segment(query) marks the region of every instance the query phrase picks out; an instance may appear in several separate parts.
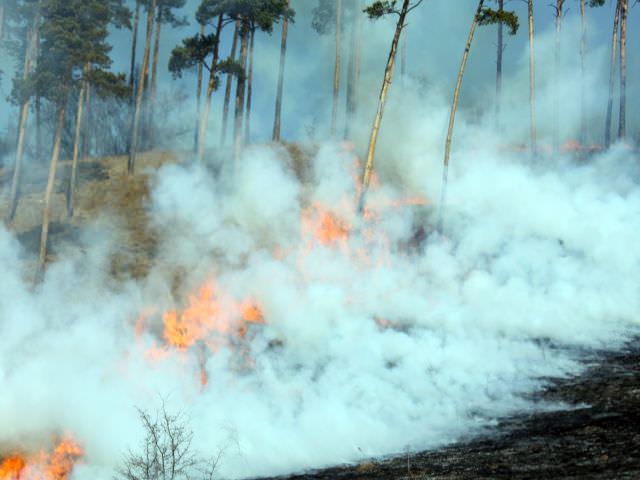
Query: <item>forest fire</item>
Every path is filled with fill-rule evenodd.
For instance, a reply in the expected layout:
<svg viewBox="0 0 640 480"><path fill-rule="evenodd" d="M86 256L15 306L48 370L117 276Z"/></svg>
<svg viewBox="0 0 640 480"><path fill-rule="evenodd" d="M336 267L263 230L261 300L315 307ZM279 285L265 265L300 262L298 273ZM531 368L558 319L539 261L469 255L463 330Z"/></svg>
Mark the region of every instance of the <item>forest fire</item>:
<svg viewBox="0 0 640 480"><path fill-rule="evenodd" d="M333 211L325 208L318 204L315 204L308 207L304 210L301 222L302 233L303 239L325 246L339 245L344 246L348 238L351 229L349 225Z"/></svg>
<svg viewBox="0 0 640 480"><path fill-rule="evenodd" d="M246 299L240 302L233 300L220 289L213 280L209 280L188 296L187 305L182 309L170 309L161 314L163 346L151 346L145 352L148 359L155 361L161 360L173 351L180 353L195 352L200 366L200 383L204 386L209 381L204 366L209 352L214 353L224 347L239 348L238 343L246 336L251 324L264 324L264 317L261 309L256 302ZM140 315L136 324L136 335L139 336L146 330L149 319L154 312L150 310Z"/></svg>
<svg viewBox="0 0 640 480"><path fill-rule="evenodd" d="M0 465L0 480L68 480L76 463L83 455L83 451L77 442L70 438L66 437L60 441L51 453L43 451L33 455L12 455L4 459Z"/></svg>

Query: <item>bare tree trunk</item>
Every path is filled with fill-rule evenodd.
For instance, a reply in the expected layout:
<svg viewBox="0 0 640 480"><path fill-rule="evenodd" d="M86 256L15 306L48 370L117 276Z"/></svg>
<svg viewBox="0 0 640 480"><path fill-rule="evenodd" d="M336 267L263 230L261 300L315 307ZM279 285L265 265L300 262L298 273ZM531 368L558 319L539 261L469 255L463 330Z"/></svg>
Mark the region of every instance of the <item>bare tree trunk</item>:
<svg viewBox="0 0 640 480"><path fill-rule="evenodd" d="M335 138L337 127L337 122L338 100L340 84L341 47L341 35L342 23L341 19L342 15L342 0L336 0L336 46L334 71L333 94L333 103L331 125L331 136Z"/></svg>
<svg viewBox="0 0 640 480"><path fill-rule="evenodd" d="M585 5L585 0L580 0L581 28L580 54L581 64L580 108L580 143L583 147L586 143L586 114L585 99L586 95L585 76L586 45L586 28Z"/></svg>
<svg viewBox="0 0 640 480"><path fill-rule="evenodd" d="M344 138L349 139L351 135L351 126L355 118L357 106L357 89L359 73L361 39L362 19L363 15L360 8L360 0L355 0L356 7L356 14L355 25L352 25L351 30L350 53L348 67L348 73L346 97L346 117Z"/></svg>
<svg viewBox="0 0 640 480"><path fill-rule="evenodd" d="M135 65L137 42L138 31L140 12L140 8L141 4L140 0L136 0L136 6L134 19L133 24L132 48L131 51L130 74L129 82L131 90L131 94L132 104L134 97L133 92L135 77Z"/></svg>
<svg viewBox="0 0 640 480"><path fill-rule="evenodd" d="M43 147L42 149L43 141L42 123L41 116L41 100L40 96L36 93L35 100L35 107L34 105L35 113L35 123L36 145L36 158L40 161L42 157Z"/></svg>
<svg viewBox="0 0 640 480"><path fill-rule="evenodd" d="M76 119L74 138L73 153L70 179L69 181L67 193L67 216L72 218L74 210L74 198L77 179L78 161L79 157L80 143L81 129L83 117L83 109L87 86L87 82L85 79L81 85L78 100ZM84 70L86 76L89 71L89 64L87 64Z"/></svg>
<svg viewBox="0 0 640 480"><path fill-rule="evenodd" d="M288 19L286 16L283 21L281 43L280 61L277 88L275 109L274 124L272 138L274 142L280 141L281 127L281 116L283 92L284 78L285 64L287 44L288 28ZM287 0L287 6L289 5L289 1Z"/></svg>
<svg viewBox="0 0 640 480"><path fill-rule="evenodd" d="M478 22L478 18L482 10L484 0L479 0L478 6L471 25L461 63L454 92L453 99L445 145L443 175L439 211L438 229L441 230L443 221L444 209L446 202L446 197L448 181L448 171L452 140L454 125L463 77L475 32Z"/></svg>
<svg viewBox="0 0 640 480"><path fill-rule="evenodd" d="M58 106L56 127L55 128L54 144L52 153L48 178L44 199L43 216L38 263L35 277L36 282L41 280L45 269L50 218L51 203L54 187L60 150L61 139L63 130L66 105L66 98Z"/></svg>
<svg viewBox="0 0 640 480"><path fill-rule="evenodd" d="M82 158L88 158L91 151L91 141L92 139L90 134L91 116L91 89L91 84L88 83L86 86L85 105L85 109L86 112L84 116L83 127L83 131L82 138L83 136L82 147Z"/></svg>
<svg viewBox="0 0 640 480"><path fill-rule="evenodd" d="M615 78L615 74L617 47L617 37L619 28L619 24L621 4L620 0L618 0L616 6L614 18L611 49L610 68L610 74L607 107L605 125L605 132L604 137L605 143L605 147L609 149L611 142L611 129L613 105L613 98Z"/></svg>
<svg viewBox="0 0 640 480"><path fill-rule="evenodd" d="M199 128L201 116L201 100L203 80L203 64L199 61L197 68L197 80L196 103L196 122L194 132L194 152L198 153L199 137ZM201 40L204 36L205 30L204 24L201 24L199 34Z"/></svg>
<svg viewBox="0 0 640 480"><path fill-rule="evenodd" d="M618 138L622 140L626 137L626 72L627 68L626 57L626 35L627 27L628 5L628 0L621 0L620 3L620 97L619 120Z"/></svg>
<svg viewBox="0 0 640 480"><path fill-rule="evenodd" d="M147 126L147 145L151 148L153 148L155 140L155 110L157 86L157 69L159 53L162 21L162 9L158 8L156 23L155 37L153 53L153 58L151 72L150 99L148 107Z"/></svg>
<svg viewBox="0 0 640 480"><path fill-rule="evenodd" d="M397 51L401 33L405 25L405 19L409 10L410 0L404 0L402 8L397 23L386 66L376 114L374 120L369 142L365 166L357 202L357 207L360 214L364 213L365 197L370 184L374 163L376 146L388 91L391 84Z"/></svg>
<svg viewBox="0 0 640 480"><path fill-rule="evenodd" d="M537 150L537 132L536 121L535 98L535 61L534 38L533 7L533 0L528 0L528 13L529 35L529 59L530 81L530 109L531 151L534 156Z"/></svg>
<svg viewBox="0 0 640 480"><path fill-rule="evenodd" d="M245 141L248 145L250 142L251 111L252 105L252 93L253 71L254 45L255 29L256 28L252 28L250 36L249 57L249 66L247 84L246 118L245 125Z"/></svg>
<svg viewBox="0 0 640 480"><path fill-rule="evenodd" d="M9 211L7 217L7 221L11 221L15 216L18 200L20 193L20 185L22 170L22 166L26 137L26 128L29 114L30 98L25 98L22 102L20 112L16 153L16 157L11 186L9 204ZM27 31L25 42L25 55L23 69L23 80L27 80L31 72L37 51L37 43L40 17L39 4L34 16L32 25Z"/></svg>
<svg viewBox="0 0 640 480"><path fill-rule="evenodd" d="M4 7L4 3L0 3L0 41L4 40L3 39L4 31L5 18L4 13L5 8Z"/></svg>
<svg viewBox="0 0 640 480"><path fill-rule="evenodd" d="M241 42L240 61L242 68L242 75L238 76L237 83L235 104L234 133L234 157L237 164L239 160L242 148L242 129L244 109L245 90L247 66L247 55L250 25L248 20L243 17L240 35Z"/></svg>
<svg viewBox="0 0 640 480"><path fill-rule="evenodd" d="M498 39L497 50L496 73L496 83L495 118L495 125L497 132L500 127L501 96L502 84L502 70L504 46L503 41L503 31L504 27L502 22L498 22ZM504 9L504 0L498 0L498 11L502 12Z"/></svg>
<svg viewBox="0 0 640 480"><path fill-rule="evenodd" d="M128 163L128 174L131 175L135 172L135 162L138 145L138 141L140 122L140 117L145 83L143 80L146 76L149 64L150 50L156 4L156 0L150 0L150 4L148 8L147 17L147 27L141 77L137 90L135 108L131 136L130 149Z"/></svg>
<svg viewBox="0 0 640 480"><path fill-rule="evenodd" d="M205 104L204 111L200 123L200 129L198 137L198 142L197 157L199 162L203 164L204 160L206 138L206 129L208 121L212 94L216 86L216 70L219 58L219 48L223 19L223 15L219 15L216 31L209 80L208 80Z"/></svg>
<svg viewBox="0 0 640 480"><path fill-rule="evenodd" d="M233 75L228 73L226 81L225 94L223 110L223 117L221 135L220 145L223 146L225 142L228 123L229 106L230 102ZM238 40L240 29L240 21L236 20L230 57L232 60L236 60L236 55Z"/></svg>
<svg viewBox="0 0 640 480"><path fill-rule="evenodd" d="M555 24L556 28L555 35L555 41L554 64L556 87L554 90L555 96L554 100L553 131L553 149L557 152L559 148L559 110L560 98L559 93L560 77L559 73L560 63L561 28L562 24L564 0L557 0L555 8L556 14Z"/></svg>

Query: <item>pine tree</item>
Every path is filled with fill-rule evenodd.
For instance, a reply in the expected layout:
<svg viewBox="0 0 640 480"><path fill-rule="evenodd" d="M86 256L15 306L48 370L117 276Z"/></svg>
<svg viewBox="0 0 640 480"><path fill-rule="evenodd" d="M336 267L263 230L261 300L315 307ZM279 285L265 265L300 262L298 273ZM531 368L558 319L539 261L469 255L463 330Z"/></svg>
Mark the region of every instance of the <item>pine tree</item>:
<svg viewBox="0 0 640 480"><path fill-rule="evenodd" d="M144 80L147 76L149 65L150 50L154 23L154 18L157 0L149 0L147 7L147 20L145 44L140 79L137 86L135 105L133 115L131 131L131 139L129 149L129 156L127 166L127 171L130 176L135 172L135 163L139 140L141 114L143 97L145 89L145 82Z"/></svg>
<svg viewBox="0 0 640 480"><path fill-rule="evenodd" d="M365 200L366 194L369 187L373 171L376 145L388 92L392 81L395 61L401 34L405 26L405 21L408 14L422 3L422 0L417 0L412 3L410 0L403 0L402 7L397 10L395 1L382 1L378 0L369 5L365 10L370 19L374 19L393 14L398 15L398 19L393 37L385 70L376 113L373 124L368 147L367 155L357 200L357 209L360 214L364 214Z"/></svg>
<svg viewBox="0 0 640 480"><path fill-rule="evenodd" d="M6 221L12 221L15 215L19 198L23 159L26 140L26 133L30 102L34 85L32 75L36 63L38 35L41 19L41 1L24 2L16 12L19 19L26 24L24 42L19 50L24 52L23 69L21 79L14 82L14 88L12 94L12 100L20 105L20 109L15 162L10 191L9 208Z"/></svg>
<svg viewBox="0 0 640 480"><path fill-rule="evenodd" d="M609 148L611 144L611 126L612 122L613 100L616 60L617 38L619 28L619 24L621 7L621 2L618 0L616 3L613 25L610 64L610 72L607 107L606 113L604 138L605 148Z"/></svg>
<svg viewBox="0 0 640 480"><path fill-rule="evenodd" d="M71 91L87 80L83 73L87 68L87 64L94 65L98 68L107 68L111 62L109 55L110 47L106 42L108 32L107 27L113 20L117 0L107 2L95 0L46 0L42 9L43 21L41 29L42 43L35 78L35 87L41 96L52 102L56 109L56 120L53 146L44 202L40 248L36 279L42 278L46 261L51 206L68 98ZM119 80L124 83L124 76L118 76ZM124 10L118 9L118 15Z"/></svg>
<svg viewBox="0 0 640 480"><path fill-rule="evenodd" d="M620 87L620 99L619 116L618 139L624 140L626 133L626 89L627 71L626 48L627 19L628 15L628 0L619 0L620 4Z"/></svg>
<svg viewBox="0 0 640 480"><path fill-rule="evenodd" d="M272 140L276 142L280 141L281 129L281 117L284 81L285 62L287 46L288 26L288 18L284 18L282 28L281 47L279 69L276 97L275 110L274 123L272 136ZM288 0L287 1L287 5L289 5Z"/></svg>
<svg viewBox="0 0 640 480"><path fill-rule="evenodd" d="M454 126L462 83L467 62L476 29L478 25L488 25L500 23L506 24L509 28L509 34L515 35L519 27L519 21L517 16L513 12L502 10L496 11L492 9L484 7L484 0L479 0L477 8L471 24L458 75L454 92L446 139L445 143L443 177L440 204L439 224L438 228L442 229L444 210L446 203L446 196L448 180L448 172Z"/></svg>

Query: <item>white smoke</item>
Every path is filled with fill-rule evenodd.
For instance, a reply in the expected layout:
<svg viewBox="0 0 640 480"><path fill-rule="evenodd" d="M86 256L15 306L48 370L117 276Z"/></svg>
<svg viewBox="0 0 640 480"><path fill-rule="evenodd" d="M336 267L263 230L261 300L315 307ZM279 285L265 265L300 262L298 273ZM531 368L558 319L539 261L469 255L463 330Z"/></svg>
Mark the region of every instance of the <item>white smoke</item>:
<svg viewBox="0 0 640 480"><path fill-rule="evenodd" d="M155 409L161 396L172 410L187 412L195 432L194 445L204 455L224 450L218 473L228 479L282 473L441 445L476 433L502 416L532 407L522 395L542 386L543 378L579 372L576 348L615 348L638 329L640 256L635 247L640 224L640 193L637 155L621 145L582 164L569 156L534 159L515 153L496 153L494 146L521 142L527 131L525 66L505 82L504 124L511 127L496 138L489 116L461 110L456 130L443 234L429 234L420 250L405 247L418 225L433 228L440 189L441 155L450 91L437 75L429 95L418 95L414 78L403 91L395 83L383 123L377 166L382 186L367 197L377 216L365 223L353 220L353 156L334 144L322 145L313 160L307 183L298 182L285 151L264 146L248 149L239 163L215 176L205 167L167 165L153 176L153 190L148 206L159 241L154 265L147 279L117 284L109 275L109 258L121 239L103 219L84 234L81 249L67 252L48 270L44 283L34 290L24 281L26 256L11 233L0 226L0 396L0 453L17 446L38 448L55 433L69 432L83 444L87 454L73 475L79 479L109 479L128 448L136 449L144 433L134 408ZM198 381L201 358L197 352L172 352L158 361L150 359L147 350L162 343L159 311L184 304L186 295L211 278L233 299L254 298L263 310L265 325L253 325L246 339L208 353L203 360L209 383L203 389ZM306 207L317 204L333 209L353 226L345 246L314 245L300 222ZM385 198L399 199L420 194L432 203L426 207L380 207ZM149 329L136 336L134 321L152 306ZM577 111L564 110L566 132L575 132ZM363 107L362 138L368 129L370 105ZM540 38L541 55L549 54L554 42ZM541 86L541 104L551 100L553 92ZM380 79L376 69L362 80L367 84ZM542 109L541 124L549 125L551 112ZM604 85L602 76L588 80L595 89Z"/></svg>

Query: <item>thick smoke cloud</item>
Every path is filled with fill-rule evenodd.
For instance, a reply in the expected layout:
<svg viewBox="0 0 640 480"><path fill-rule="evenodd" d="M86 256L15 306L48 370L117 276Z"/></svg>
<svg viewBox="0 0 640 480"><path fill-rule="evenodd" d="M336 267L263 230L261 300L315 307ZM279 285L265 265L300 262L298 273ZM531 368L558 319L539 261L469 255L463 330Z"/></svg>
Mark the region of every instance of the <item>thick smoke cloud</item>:
<svg viewBox="0 0 640 480"><path fill-rule="evenodd" d="M583 348L615 348L638 329L640 256L633 247L640 227L640 193L637 155L622 144L583 163L566 154L532 159L509 148L526 140L528 116L525 97L527 76L524 45L515 41L508 51L514 61L505 84L504 130L495 134L487 77L493 69L492 30L480 31L463 94L466 102L456 129L443 234L431 233L417 252L405 246L419 222L429 230L435 224L441 173L441 155L451 90L462 45L429 50L426 89L414 77L394 84L385 117L376 166L381 186L367 198L376 215L363 223L353 218L354 158L343 146L324 142L314 156L307 183L297 180L286 151L267 146L250 147L235 168L173 165L154 173L148 208L159 239L155 265L147 279L116 284L109 276L109 260L121 240L111 227L122 219L101 218L82 234L81 248L61 255L38 288L29 286L28 257L11 233L0 226L0 338L0 449L40 448L54 433L71 432L87 452L74 474L77 479L109 478L129 446L135 450L143 434L134 407L155 410L163 397L171 410L187 412L195 432L194 446L205 455L223 451L219 474L231 478L280 473L441 445L490 427L498 417L524 409L558 407L528 404L523 395L541 387L544 377L574 374L581 369L576 352ZM163 342L160 312L174 307L210 278L234 300L255 299L263 312L265 324L251 326L245 339L217 343L214 350L170 351L156 360L148 353ZM331 71L330 58L316 66L301 60L303 41L294 32L288 70L289 99L286 103L289 133L301 134L314 117L327 118L326 96L313 97L319 71ZM463 38L468 24L458 2L425 2L424 15L409 27L410 59L421 58L413 44L434 45L434 38ZM330 208L351 225L349 238L328 247L312 239L302 220L310 204ZM362 98L376 97L383 56L368 53L363 72ZM367 26L368 52L387 51L390 24ZM541 29L538 41L542 75L549 73L554 34ZM366 101L356 126L356 152L366 135L374 103ZM576 75L568 65L560 85L564 97L574 100ZM579 126L577 110L563 107L563 132L570 136ZM276 41L270 53L256 57L258 78L276 64ZM390 208L388 199L401 200L419 194L431 204ZM540 82L540 106L551 100L556 82ZM606 72L590 68L589 83L600 93ZM551 110L541 107L541 135L548 138ZM152 309L146 329L136 334L136 318ZM272 105L267 95L256 111L266 119ZM590 53L593 64L607 60L602 46ZM580 30L568 20L565 35L574 39ZM204 389L198 381L203 367L209 380ZM263 136L268 119L254 123ZM428 18L451 18L450 27Z"/></svg>

